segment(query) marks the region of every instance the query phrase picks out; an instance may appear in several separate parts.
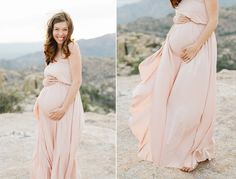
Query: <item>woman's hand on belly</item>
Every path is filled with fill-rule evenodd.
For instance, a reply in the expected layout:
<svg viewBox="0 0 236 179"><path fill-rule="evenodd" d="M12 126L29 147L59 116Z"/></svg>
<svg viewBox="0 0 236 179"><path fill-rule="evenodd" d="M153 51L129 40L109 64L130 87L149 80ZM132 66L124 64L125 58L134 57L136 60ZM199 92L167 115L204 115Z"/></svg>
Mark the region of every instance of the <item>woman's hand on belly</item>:
<svg viewBox="0 0 236 179"><path fill-rule="evenodd" d="M189 17L188 19L188 17L181 14L176 14L173 19L173 22L176 24L183 24L191 21Z"/></svg>
<svg viewBox="0 0 236 179"><path fill-rule="evenodd" d="M195 44L192 44L184 48L181 53L180 56L184 62L188 63L189 62L196 56L200 49L200 47L197 43L193 43Z"/></svg>
<svg viewBox="0 0 236 179"><path fill-rule="evenodd" d="M49 86L54 84L59 81L57 79L57 78L53 76L49 76L51 75L47 76L46 75L46 79L45 77L43 81L43 86Z"/></svg>
<svg viewBox="0 0 236 179"><path fill-rule="evenodd" d="M60 107L55 109L49 113L49 118L53 120L60 120L64 115L66 111L63 107Z"/></svg>

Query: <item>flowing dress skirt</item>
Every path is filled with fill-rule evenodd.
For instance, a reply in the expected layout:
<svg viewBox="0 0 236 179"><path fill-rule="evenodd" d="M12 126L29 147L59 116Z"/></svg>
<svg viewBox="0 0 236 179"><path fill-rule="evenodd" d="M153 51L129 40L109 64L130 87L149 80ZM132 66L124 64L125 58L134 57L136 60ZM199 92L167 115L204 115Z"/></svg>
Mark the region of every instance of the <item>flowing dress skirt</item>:
<svg viewBox="0 0 236 179"><path fill-rule="evenodd" d="M216 103L215 99L216 91L216 62L217 54L215 34L213 33L206 43L202 47L196 56L188 63L183 62L179 56L181 49L197 40L205 25L195 23L191 22L183 24L174 24L168 34L164 45L155 53L143 61L139 67L141 81L133 92L132 103L130 109L131 116L129 120L129 124L132 131L139 141L139 147L138 156L145 160L151 161L160 166L181 168L184 167L193 167L197 162L213 158L214 156L214 144L213 133Z"/></svg>

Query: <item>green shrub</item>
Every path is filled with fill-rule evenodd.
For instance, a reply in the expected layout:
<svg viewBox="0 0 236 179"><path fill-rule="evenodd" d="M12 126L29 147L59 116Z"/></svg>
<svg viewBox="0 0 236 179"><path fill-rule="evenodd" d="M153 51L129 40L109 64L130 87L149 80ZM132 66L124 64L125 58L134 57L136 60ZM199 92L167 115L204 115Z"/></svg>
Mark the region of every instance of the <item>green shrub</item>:
<svg viewBox="0 0 236 179"><path fill-rule="evenodd" d="M97 112L100 111L99 109L101 109L105 112L115 111L115 95L114 97L111 95L103 94L104 88L104 86L99 87L95 87L91 85L85 85L87 86L82 86L80 89L81 96L84 109L86 112L89 111L94 111L94 110ZM98 109L98 111L95 110Z"/></svg>
<svg viewBox="0 0 236 179"><path fill-rule="evenodd" d="M8 90L10 89L6 90L0 89L0 113L15 112L20 112L22 111L22 107L20 106L20 102L21 102L23 98L21 97L17 91L18 90Z"/></svg>
<svg viewBox="0 0 236 179"><path fill-rule="evenodd" d="M88 94L84 94L82 95L81 96L82 103L83 105L84 111L89 111L89 107L90 103L91 103L90 98Z"/></svg>
<svg viewBox="0 0 236 179"><path fill-rule="evenodd" d="M223 70L221 69L236 70L236 60L235 62L230 54L223 54L220 58L219 56L219 60L217 62L217 72Z"/></svg>
<svg viewBox="0 0 236 179"><path fill-rule="evenodd" d="M144 60L140 57L138 60L133 62L131 66L132 68L130 74L131 75L139 74L139 64Z"/></svg>

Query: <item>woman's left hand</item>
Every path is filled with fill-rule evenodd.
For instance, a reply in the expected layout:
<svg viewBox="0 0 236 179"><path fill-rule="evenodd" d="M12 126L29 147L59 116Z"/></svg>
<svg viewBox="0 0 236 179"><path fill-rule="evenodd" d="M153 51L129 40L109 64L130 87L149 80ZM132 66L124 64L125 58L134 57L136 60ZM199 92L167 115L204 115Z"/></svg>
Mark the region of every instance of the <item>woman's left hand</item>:
<svg viewBox="0 0 236 179"><path fill-rule="evenodd" d="M184 15L180 14L176 14L173 18L173 22L176 24L183 24L187 23L191 21L191 19Z"/></svg>
<svg viewBox="0 0 236 179"><path fill-rule="evenodd" d="M183 51L181 52L180 56L183 60L183 61L187 63L189 62L196 56L200 49L200 46L197 44L192 44L188 46L181 50Z"/></svg>
<svg viewBox="0 0 236 179"><path fill-rule="evenodd" d="M55 109L49 113L49 118L53 120L60 120L64 115L66 111L63 107L60 107Z"/></svg>

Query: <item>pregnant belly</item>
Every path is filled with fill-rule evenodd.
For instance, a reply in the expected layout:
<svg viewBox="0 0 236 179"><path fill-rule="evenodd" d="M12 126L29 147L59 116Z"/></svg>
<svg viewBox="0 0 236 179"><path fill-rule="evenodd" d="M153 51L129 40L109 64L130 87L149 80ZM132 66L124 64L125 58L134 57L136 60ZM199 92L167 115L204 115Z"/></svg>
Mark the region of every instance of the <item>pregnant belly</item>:
<svg viewBox="0 0 236 179"><path fill-rule="evenodd" d="M206 26L198 24L191 22L187 22L189 23L181 24L174 24L172 28L168 38L169 40L169 44L172 51L178 56L179 56L182 50L182 49L191 44L192 44L199 38L200 34L204 28Z"/></svg>
<svg viewBox="0 0 236 179"><path fill-rule="evenodd" d="M61 106L63 103L66 97L68 90L68 86L63 85L59 83L57 83L55 84L50 86L44 87L40 93L40 94L38 98L38 104L40 109L46 114L50 113L53 110Z"/></svg>

